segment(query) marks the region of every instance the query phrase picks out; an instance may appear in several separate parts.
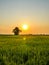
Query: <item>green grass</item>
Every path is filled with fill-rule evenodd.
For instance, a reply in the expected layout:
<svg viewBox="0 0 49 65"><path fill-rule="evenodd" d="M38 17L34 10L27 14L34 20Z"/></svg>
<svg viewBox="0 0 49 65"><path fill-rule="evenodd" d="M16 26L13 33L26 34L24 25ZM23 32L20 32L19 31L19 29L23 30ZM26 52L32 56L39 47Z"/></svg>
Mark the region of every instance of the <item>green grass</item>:
<svg viewBox="0 0 49 65"><path fill-rule="evenodd" d="M49 36L43 36L39 35L41 36L35 35L36 36L32 35L34 36L29 35L27 36L23 35L25 36L21 36L7 35L0 35L0 65L49 65Z"/></svg>

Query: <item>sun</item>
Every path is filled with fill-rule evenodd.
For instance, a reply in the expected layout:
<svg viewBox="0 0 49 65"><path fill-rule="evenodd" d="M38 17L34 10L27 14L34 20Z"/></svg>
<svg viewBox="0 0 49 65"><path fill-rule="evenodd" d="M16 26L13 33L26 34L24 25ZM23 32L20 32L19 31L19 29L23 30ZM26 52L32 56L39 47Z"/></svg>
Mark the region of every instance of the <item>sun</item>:
<svg viewBox="0 0 49 65"><path fill-rule="evenodd" d="M26 24L25 24L22 26L23 30L27 30L28 29L28 25Z"/></svg>

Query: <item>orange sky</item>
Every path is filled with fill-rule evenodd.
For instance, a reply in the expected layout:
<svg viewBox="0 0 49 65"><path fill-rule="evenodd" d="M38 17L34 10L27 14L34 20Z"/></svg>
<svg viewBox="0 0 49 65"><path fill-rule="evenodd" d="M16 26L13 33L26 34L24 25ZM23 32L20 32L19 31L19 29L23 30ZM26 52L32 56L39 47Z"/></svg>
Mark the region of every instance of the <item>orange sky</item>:
<svg viewBox="0 0 49 65"><path fill-rule="evenodd" d="M22 31L21 34L25 33L26 34L41 34L39 33L43 34L42 33L46 34L44 33L49 34L49 0L0 0L0 34L12 34L12 31L14 27L18 26ZM21 28L23 24L27 24L29 26L28 30L24 31L24 30L21 29L23 28Z"/></svg>
<svg viewBox="0 0 49 65"><path fill-rule="evenodd" d="M49 27L48 26L42 27L44 26L40 27L42 26L31 26L27 25L29 26L28 30L23 30L23 29L19 27L22 31L21 34L48 34L49 32ZM0 33L3 34L12 34L12 31L15 26L10 26L8 27L4 26L6 27L2 26L4 27L0 27Z"/></svg>

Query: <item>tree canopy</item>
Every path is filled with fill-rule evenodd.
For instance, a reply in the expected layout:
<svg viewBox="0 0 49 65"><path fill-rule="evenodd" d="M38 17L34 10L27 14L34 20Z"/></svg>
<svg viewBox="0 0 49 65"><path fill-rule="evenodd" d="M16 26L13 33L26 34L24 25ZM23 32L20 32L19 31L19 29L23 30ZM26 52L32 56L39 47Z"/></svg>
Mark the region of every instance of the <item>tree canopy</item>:
<svg viewBox="0 0 49 65"><path fill-rule="evenodd" d="M19 31L20 32L22 31L17 27L16 26L13 30L13 32L15 35L19 35Z"/></svg>

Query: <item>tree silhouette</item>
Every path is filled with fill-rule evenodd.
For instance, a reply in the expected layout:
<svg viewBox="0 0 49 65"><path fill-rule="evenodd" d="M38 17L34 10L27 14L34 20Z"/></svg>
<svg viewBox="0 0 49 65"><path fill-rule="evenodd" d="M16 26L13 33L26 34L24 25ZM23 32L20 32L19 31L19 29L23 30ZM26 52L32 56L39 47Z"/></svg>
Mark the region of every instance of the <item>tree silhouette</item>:
<svg viewBox="0 0 49 65"><path fill-rule="evenodd" d="M22 31L17 27L16 26L13 30L13 32L15 35L19 35L19 31L20 32Z"/></svg>

